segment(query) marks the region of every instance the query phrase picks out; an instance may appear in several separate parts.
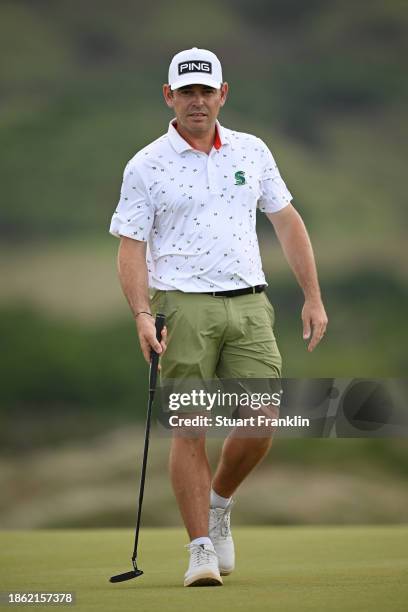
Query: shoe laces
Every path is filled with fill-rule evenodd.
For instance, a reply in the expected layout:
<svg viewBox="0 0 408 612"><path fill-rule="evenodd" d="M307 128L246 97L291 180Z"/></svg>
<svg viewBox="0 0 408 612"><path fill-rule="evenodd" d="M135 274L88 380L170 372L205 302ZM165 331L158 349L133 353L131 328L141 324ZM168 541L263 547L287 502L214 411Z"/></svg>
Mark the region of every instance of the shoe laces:
<svg viewBox="0 0 408 612"><path fill-rule="evenodd" d="M217 531L221 537L226 539L231 535L230 528L230 514L232 506L232 502L225 508L215 508L216 512L214 512L213 517L213 524L211 530L211 532Z"/></svg>
<svg viewBox="0 0 408 612"><path fill-rule="evenodd" d="M185 546L190 552L192 562L197 566L210 564L214 560L214 556L217 560L217 556L215 551L201 544L194 544L190 543Z"/></svg>

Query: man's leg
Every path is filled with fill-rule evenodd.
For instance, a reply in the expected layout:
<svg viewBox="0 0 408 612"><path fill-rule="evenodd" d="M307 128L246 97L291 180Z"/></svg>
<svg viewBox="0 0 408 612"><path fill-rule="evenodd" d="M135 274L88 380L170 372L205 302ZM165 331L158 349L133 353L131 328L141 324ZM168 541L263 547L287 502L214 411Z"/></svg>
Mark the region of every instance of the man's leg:
<svg viewBox="0 0 408 612"><path fill-rule="evenodd" d="M219 343L226 323L226 315L223 303L211 296L177 291L163 291L157 290L152 301L152 312L160 311L165 313L168 332L167 341L167 350L161 358L161 383L173 392L191 392L200 388L202 381L213 379L219 352ZM208 518L211 481L211 473L206 452L204 432L197 432L188 437L188 431L179 433L177 428L173 433L169 462L169 467L172 485L184 523L191 539L208 535ZM192 410L188 409L188 416L197 416Z"/></svg>
<svg viewBox="0 0 408 612"><path fill-rule="evenodd" d="M175 391L190 391L200 389L203 381L210 380L215 377L215 369L219 355L219 346L226 323L226 312L223 302L208 295L169 291L156 293L153 306L157 311L165 312L168 332L167 349L161 359L161 382L171 381ZM172 485L182 517L191 541L188 546L190 554L189 566L184 577L184 586L201 585L222 585L222 580L219 571L218 557L209 535L209 506L211 482L211 473L206 453L204 433L199 432L192 435L177 435L174 431L169 460L169 467ZM196 410L197 406L193 401L186 411L192 416L191 409Z"/></svg>
<svg viewBox="0 0 408 612"><path fill-rule="evenodd" d="M233 503L232 496L238 487L246 477L267 453L271 445L272 440L271 436L260 438L249 437L245 438L239 437L232 432L227 438L224 443L222 452L212 485L211 498L211 506L209 516L209 533L219 560L219 567L221 575L229 575L235 568L235 553L233 540L230 527L230 514Z"/></svg>
<svg viewBox="0 0 408 612"><path fill-rule="evenodd" d="M211 472L206 451L205 434L191 438L174 434L172 441L169 464L171 480L173 488L184 523L191 540L198 538L208 536L208 520L211 479Z"/></svg>
<svg viewBox="0 0 408 612"><path fill-rule="evenodd" d="M259 438L255 437L248 438L236 437L232 431L223 444L222 452L212 484L213 490L219 495L226 498L230 498L246 477L265 456L271 447L272 441L272 436Z"/></svg>
<svg viewBox="0 0 408 612"><path fill-rule="evenodd" d="M222 579L220 575L218 559L214 546L209 537L209 506L211 479L211 473L206 452L204 434L197 437L189 437L173 435L169 464L172 483L182 517L191 541L188 547L190 552L190 563L184 578L184 586L215 586L222 585Z"/></svg>
<svg viewBox="0 0 408 612"><path fill-rule="evenodd" d="M224 342L215 374L222 380L239 382L239 386L247 391L259 392L265 385L269 394L270 380L280 378L282 361L273 332L274 317L273 308L264 293L260 293L235 297L226 301L225 305L228 313L228 326L224 334ZM211 506L209 515L210 535L219 559L220 575L229 575L235 568L235 551L230 526L230 515L233 502L231 497L242 482L266 454L271 445L273 430L262 431L258 429L247 433L247 437L242 437L243 431L239 434L232 432L225 440L220 460L212 483Z"/></svg>
<svg viewBox="0 0 408 612"><path fill-rule="evenodd" d="M230 323L225 336L225 340L217 368L217 374L220 379L241 381L246 391L272 393L280 390L279 382L282 362L273 331L274 319L274 310L265 293L234 297L227 302ZM270 428L251 430L247 438L233 432L226 438L212 485L213 490L222 497L229 498L252 470L266 455L272 444L273 432ZM278 416L275 406L263 406L262 411L266 416L273 417ZM241 415L241 406L239 416L248 416L256 414L246 407ZM271 383L277 380L277 388ZM256 383L251 382L255 378Z"/></svg>

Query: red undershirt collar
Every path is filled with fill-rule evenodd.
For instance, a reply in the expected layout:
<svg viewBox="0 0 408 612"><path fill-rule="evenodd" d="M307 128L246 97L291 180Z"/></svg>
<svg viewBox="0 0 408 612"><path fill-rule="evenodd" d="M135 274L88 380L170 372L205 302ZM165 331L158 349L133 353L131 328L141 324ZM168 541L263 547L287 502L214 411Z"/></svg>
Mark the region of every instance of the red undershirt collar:
<svg viewBox="0 0 408 612"><path fill-rule="evenodd" d="M216 150L219 150L221 146L221 141L217 125L215 128L215 136L213 145Z"/></svg>
<svg viewBox="0 0 408 612"><path fill-rule="evenodd" d="M222 144L217 125L215 127L215 134L214 141L213 145L216 150L218 150L220 149ZM174 121L173 125L176 130L177 130L177 121Z"/></svg>

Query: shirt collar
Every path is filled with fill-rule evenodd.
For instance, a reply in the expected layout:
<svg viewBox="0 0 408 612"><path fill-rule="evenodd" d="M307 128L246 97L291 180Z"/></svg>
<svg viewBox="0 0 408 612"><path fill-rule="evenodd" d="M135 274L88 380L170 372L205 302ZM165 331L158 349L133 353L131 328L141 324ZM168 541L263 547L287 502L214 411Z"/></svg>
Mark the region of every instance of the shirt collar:
<svg viewBox="0 0 408 612"><path fill-rule="evenodd" d="M186 142L178 132L174 125L176 123L176 119L172 119L169 124L168 132L168 136L170 143L177 153L180 154L187 150L195 150L187 141ZM215 139L214 146L218 149L225 145L229 144L228 138L226 136L224 128L220 124L216 119L216 135Z"/></svg>

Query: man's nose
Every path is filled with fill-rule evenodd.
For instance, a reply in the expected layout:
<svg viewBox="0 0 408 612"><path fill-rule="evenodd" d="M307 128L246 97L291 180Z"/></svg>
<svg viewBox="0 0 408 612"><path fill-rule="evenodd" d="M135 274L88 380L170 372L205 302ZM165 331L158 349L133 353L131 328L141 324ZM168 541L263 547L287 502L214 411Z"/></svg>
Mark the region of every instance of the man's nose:
<svg viewBox="0 0 408 612"><path fill-rule="evenodd" d="M200 91L196 91L194 92L193 93L193 104L200 106L202 105L204 100L204 96L202 92Z"/></svg>

